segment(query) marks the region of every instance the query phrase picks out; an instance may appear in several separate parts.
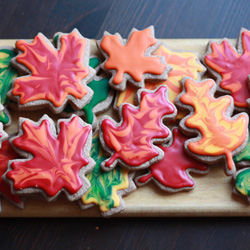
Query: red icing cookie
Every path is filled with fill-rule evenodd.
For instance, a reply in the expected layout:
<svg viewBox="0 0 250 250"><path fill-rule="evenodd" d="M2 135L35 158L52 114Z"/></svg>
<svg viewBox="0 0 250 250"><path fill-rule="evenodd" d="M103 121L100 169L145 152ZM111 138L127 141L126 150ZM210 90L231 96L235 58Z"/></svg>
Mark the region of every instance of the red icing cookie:
<svg viewBox="0 0 250 250"><path fill-rule="evenodd" d="M26 41L20 40L16 42L16 46L19 51L19 55L12 60L13 65L27 75L17 78L13 83L12 89L8 92L9 97L18 102L19 109L37 109L46 106L50 108L56 113L62 112L66 105L70 103L74 109L80 109L86 105L91 99L93 92L86 84L92 79L95 71L88 65L89 59L90 45L89 40L82 37L78 30L75 29L69 34L58 33L58 45L56 49L47 38L41 32L37 35L32 43Z"/></svg>
<svg viewBox="0 0 250 250"><path fill-rule="evenodd" d="M189 172L194 172L203 174L208 172L208 168L205 164L198 161L194 159L185 153L184 146L184 142L189 138L182 134L178 128L173 128L173 140L170 145L160 145L159 147L163 150L164 154L164 158L159 162L154 164L149 167L149 172L142 176L136 177L136 184L139 186L145 185L147 183L152 180L164 191L175 192L183 190L187 190L192 189L196 186L192 178L189 174Z"/></svg>
<svg viewBox="0 0 250 250"><path fill-rule="evenodd" d="M162 120L165 119L172 120L176 115L176 108L167 98L168 94L167 87L162 86L153 91L145 90L139 90L137 94L139 106L134 106L130 104L124 104L119 107L119 113L122 120L118 123L111 118L107 116L102 117L100 124L100 139L104 149L112 156L106 160L102 164L103 171L108 171L114 168L118 162L122 167L132 170L136 170L148 168L152 164L162 159L164 155L162 150L153 144L155 143L159 144L168 141L171 137L171 133L167 127L163 125Z"/></svg>
<svg viewBox="0 0 250 250"><path fill-rule="evenodd" d="M6 140L2 143L2 147L0 149L0 194L2 195L18 207L23 208L23 202L20 197L12 194L10 186L1 178L5 172L6 172L8 167L8 163L10 160L17 159L19 156L12 147L8 140Z"/></svg>
<svg viewBox="0 0 250 250"><path fill-rule="evenodd" d="M85 174L90 172L94 166L94 160L89 156L91 144L92 131L90 126L85 123L77 116L73 116L69 119L62 119L58 121L57 126L58 135L53 121L45 114L38 122L34 122L28 119L20 118L20 128L18 136L11 139L11 143L24 159L17 159L9 162L8 171L5 175L5 179L11 183L12 191L18 194L24 194L40 192L45 196L48 201L52 201L59 195L61 191L64 191L70 201L77 200L87 191L90 186L89 182L85 176Z"/></svg>
<svg viewBox="0 0 250 250"><path fill-rule="evenodd" d="M250 98L250 91L248 87L248 77L250 74L250 31L242 28L238 37L236 48L231 42L226 39L221 40L218 42L210 41L208 45L208 49L207 53L204 58L204 62L208 68L209 72L215 77L220 91L232 95L234 102L235 107L239 109L246 108L247 104L246 100Z"/></svg>
<svg viewBox="0 0 250 250"><path fill-rule="evenodd" d="M119 33L112 35L107 32L104 33L104 37L100 40L96 42L100 50L104 55L106 59L101 65L103 69L111 73L112 77L109 82L110 86L120 91L126 90L127 81L137 87L144 87L144 79L161 80L167 80L167 73L171 71L171 67L167 65L163 57L153 55L153 52L159 47L159 42L155 39L153 26L150 27L141 31L134 29L133 28L125 44Z"/></svg>

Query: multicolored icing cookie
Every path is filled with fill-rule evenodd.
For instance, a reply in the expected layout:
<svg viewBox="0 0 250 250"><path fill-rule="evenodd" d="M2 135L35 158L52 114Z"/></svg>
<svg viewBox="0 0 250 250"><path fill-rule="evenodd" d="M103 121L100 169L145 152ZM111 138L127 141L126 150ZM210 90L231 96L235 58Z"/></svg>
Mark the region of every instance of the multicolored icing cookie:
<svg viewBox="0 0 250 250"><path fill-rule="evenodd" d="M4 131L3 127L3 123L1 121L0 123L0 146L1 148L1 143L8 138L8 134ZM2 104L0 102L0 113L3 112L4 108Z"/></svg>
<svg viewBox="0 0 250 250"><path fill-rule="evenodd" d="M110 86L119 91L126 90L127 82L139 88L144 87L144 80L148 80L150 79L156 81L167 79L167 75L170 71L171 67L167 65L163 57L153 55L160 43L155 39L153 26L151 26L141 31L133 28L125 44L119 33L112 35L107 32L104 33L104 37L100 40L96 42L101 52L105 56L105 60L102 64L101 67L112 74L110 81Z"/></svg>
<svg viewBox="0 0 250 250"><path fill-rule="evenodd" d="M86 124L77 116L73 116L69 119L60 119L57 124L57 131L56 129L53 120L45 114L38 122L34 122L28 119L20 118L19 134L10 140L15 149L24 159L17 159L9 161L8 170L4 177L11 185L12 189L12 193L19 194L42 193L48 202L54 200L63 191L69 200L73 201L79 199L90 188L90 184L85 175L93 169L95 164L93 160L89 155L91 146L92 132L91 126Z"/></svg>
<svg viewBox="0 0 250 250"><path fill-rule="evenodd" d="M24 204L22 199L18 196L11 193L11 189L9 185L1 178L5 172L6 172L8 167L8 163L10 160L17 159L19 156L13 148L9 142L8 138L7 140L3 141L2 146L0 149L0 195L2 195L11 202L15 205L21 208L24 208ZM1 208L0 206L0 210L1 212Z"/></svg>
<svg viewBox="0 0 250 250"><path fill-rule="evenodd" d="M225 171L227 175L231 175L235 173L235 165L232 157L241 152L244 148L248 139L248 115L245 113L241 113L231 117L233 110L233 100L231 96L225 96L218 98L214 98L214 94L216 90L216 83L210 79L199 82L189 78L183 79L183 92L177 97L176 102L177 107L187 110L191 113L180 121L180 127L187 136L198 136L185 142L185 146L186 152L195 158L203 162L210 164L215 163L224 159L225 165Z"/></svg>
<svg viewBox="0 0 250 250"><path fill-rule="evenodd" d="M154 144L160 144L166 142L171 139L171 132L167 127L163 125L162 120L172 120L176 115L176 108L168 99L168 91L166 86L161 86L153 91L142 89L138 91L137 100L138 98L138 106L134 106L130 104L124 104L120 106L119 113L121 121L118 123L108 116L102 117L100 121L100 140L104 149L111 157L101 163L103 171L109 171L115 167L118 164L126 169L133 170L138 170L147 168L154 163L159 161L163 158L164 154L162 150Z"/></svg>
<svg viewBox="0 0 250 250"><path fill-rule="evenodd" d="M11 118L6 106L7 105L9 101L7 97L7 92L10 90L12 82L13 79L19 76L18 71L14 68L12 67L11 62L10 64L12 58L16 57L16 53L14 48L9 46L0 46L0 93L1 103L4 107L4 110L0 112L0 122L7 126L11 124Z"/></svg>
<svg viewBox="0 0 250 250"><path fill-rule="evenodd" d="M194 52L180 51L173 51L167 48L166 43L161 43L158 49L154 53L154 55L159 56L164 56L166 63L172 67L172 71L168 74L168 78L166 81L162 81L158 83L152 83L149 81L145 83L145 88L152 90L156 88L161 85L167 85L169 92L169 100L174 103L175 99L180 92L181 94L181 85L180 81L186 76L190 77L196 80L200 80L202 75L205 71L204 66L200 62L198 54ZM138 89L133 86L128 85L126 90L118 93L116 97L115 104L114 108L118 108L122 103L129 103L134 104L134 98L136 93ZM185 112L178 111L176 119L180 119L185 116Z"/></svg>
<svg viewBox="0 0 250 250"><path fill-rule="evenodd" d="M245 199L250 205L250 167L248 167L237 171L234 176L234 188L233 192L235 195Z"/></svg>
<svg viewBox="0 0 250 250"><path fill-rule="evenodd" d="M92 124L92 128L95 130L97 127L97 122L96 115L98 115L108 110L112 103L114 95L114 91L109 85L109 77L105 74L101 73L103 74L97 75L96 74L94 78L88 85L88 87L92 89L94 94L90 102L81 110L75 112L76 115L85 117L87 123ZM91 57L89 61L89 65L97 71L95 72L99 72L101 60L97 57ZM68 105L62 114L63 116L67 116L71 115L74 110Z"/></svg>
<svg viewBox="0 0 250 250"><path fill-rule="evenodd" d="M176 192L184 190L189 190L195 188L195 183L189 173L192 172L204 174L208 173L208 168L205 164L198 161L186 154L184 148L184 144L188 137L184 136L178 128L173 128L173 140L167 145L158 145L164 151L164 157L161 161L150 166L147 173L141 176L136 177L135 183L139 186L141 186L146 184L152 180L163 190L169 192Z"/></svg>
<svg viewBox="0 0 250 250"><path fill-rule="evenodd" d="M29 74L24 76L16 78L12 85L12 89L9 91L8 96L18 102L19 109L37 109L46 106L50 108L54 113L61 113L69 102L74 109L80 109L90 102L93 92L86 84L91 80L95 72L88 64L89 60L90 46L90 41L82 36L75 28L70 34L57 33L57 49L52 44L43 34L39 33L31 43L26 41L20 40L16 42L16 47L19 51L19 55L12 60L12 64L25 74Z"/></svg>
<svg viewBox="0 0 250 250"><path fill-rule="evenodd" d="M250 91L248 87L248 77L250 74L250 31L242 28L238 37L237 42L236 48L229 40L223 39L218 42L212 41L209 42L207 52L204 58L204 62L208 68L209 72L216 78L216 82L218 85L218 90L224 93L232 95L234 102L235 107L240 110L247 108L247 101L250 97Z"/></svg>
<svg viewBox="0 0 250 250"><path fill-rule="evenodd" d="M91 184L91 188L85 194L81 199L80 204L81 208L86 209L91 207L95 205L98 205L102 215L106 217L117 213L125 209L125 203L122 198L122 196L126 195L136 189L136 187L133 181L134 173L124 169L118 167L108 172L104 172L101 168L101 162L107 158L104 154L99 140L98 133L96 133L92 140L91 157L96 161L96 165L92 171L88 174L86 176L89 180Z"/></svg>

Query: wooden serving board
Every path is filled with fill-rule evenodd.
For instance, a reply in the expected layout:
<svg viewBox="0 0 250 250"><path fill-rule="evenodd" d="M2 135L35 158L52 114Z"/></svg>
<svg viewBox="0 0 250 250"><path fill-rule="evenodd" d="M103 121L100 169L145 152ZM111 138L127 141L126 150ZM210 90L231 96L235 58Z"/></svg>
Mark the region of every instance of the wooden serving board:
<svg viewBox="0 0 250 250"><path fill-rule="evenodd" d="M197 187L191 191L185 191L171 194L165 193L157 188L153 183L138 189L124 198L126 205L126 209L121 213L114 216L120 217L157 216L250 216L250 207L242 201L232 195L232 178L225 175L223 170L223 166L217 165L211 167L209 173L203 176L190 173L193 177ZM23 210L19 209L3 198L1 198L2 208L1 217L96 217L100 216L99 209L95 207L88 210L81 210L77 203L69 202L62 194L57 201L48 203L41 199L27 199ZM164 40L170 49L175 50L186 50L198 52L202 56L205 52L208 39L168 39ZM26 117L37 121L45 113L54 118L59 119L60 115L53 115L50 110L42 110L38 111L15 111L13 117L13 124L5 130L10 134L18 132L18 117ZM16 40L1 40L0 45L14 45ZM92 52L95 52L97 49L93 40L92 45ZM237 41L232 40L233 44Z"/></svg>

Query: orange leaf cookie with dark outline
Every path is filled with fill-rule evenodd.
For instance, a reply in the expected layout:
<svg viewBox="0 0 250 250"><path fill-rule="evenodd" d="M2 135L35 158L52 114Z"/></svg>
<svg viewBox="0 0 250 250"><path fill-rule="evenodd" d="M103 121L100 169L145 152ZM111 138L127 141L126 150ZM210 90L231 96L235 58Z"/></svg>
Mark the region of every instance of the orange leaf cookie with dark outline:
<svg viewBox="0 0 250 250"><path fill-rule="evenodd" d="M129 35L126 44L119 33L112 35L105 31L103 38L96 42L100 50L105 57L105 60L101 66L104 70L110 72L112 76L109 82L111 87L119 91L125 90L128 82L136 87L140 88L145 86L144 80L149 80L147 79L158 81L167 79L167 74L171 71L171 67L167 65L163 57L152 55L157 50L159 43L154 36L154 30L153 25L141 31L134 28Z"/></svg>

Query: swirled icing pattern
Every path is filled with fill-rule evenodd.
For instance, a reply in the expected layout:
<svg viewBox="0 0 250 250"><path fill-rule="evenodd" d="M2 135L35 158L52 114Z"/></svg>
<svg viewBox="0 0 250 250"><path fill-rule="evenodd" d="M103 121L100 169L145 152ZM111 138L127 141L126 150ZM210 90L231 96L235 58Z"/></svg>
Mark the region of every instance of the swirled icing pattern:
<svg viewBox="0 0 250 250"><path fill-rule="evenodd" d="M102 212L106 212L113 208L119 207L120 203L120 199L116 192L119 190L123 190L128 188L129 184L128 175L128 171L119 167L107 172L102 171L101 166L101 162L105 160L106 158L102 150L99 139L98 134L96 134L92 141L91 156L95 161L96 165L90 174L85 175L89 180L91 184L91 188L87 192L82 198L82 202L85 204L89 204L93 203L99 206L99 207Z"/></svg>
<svg viewBox="0 0 250 250"><path fill-rule="evenodd" d="M171 145L167 147L160 145L159 146L164 152L164 158L159 162L154 164L149 167L150 172L147 174L139 178L138 181L140 183L145 183L149 181L149 180L153 178L162 185L168 190L168 188L176 190L186 188L192 188L195 184L191 177L186 173L187 169L191 169L193 171L206 172L208 169L206 165L194 159L186 154L184 148L184 143L188 138L181 133L179 129L175 128L173 131L173 141Z"/></svg>
<svg viewBox="0 0 250 250"><path fill-rule="evenodd" d="M241 152L233 158L235 163L240 163L242 161L250 161L250 138L249 136L247 144L243 150L241 151L243 152ZM248 126L248 131L250 131L250 126Z"/></svg>
<svg viewBox="0 0 250 250"><path fill-rule="evenodd" d="M220 87L225 90L229 90L234 100L235 105L239 107L247 107L246 101L250 96L250 92L248 86L248 76L250 73L250 31L245 31L241 33L242 39L243 54L238 54L234 47L227 41L223 41L221 44L213 43L211 45L212 53L205 56L205 63L213 70L221 75Z"/></svg>
<svg viewBox="0 0 250 250"><path fill-rule="evenodd" d="M93 109L96 105L102 102L107 99L110 90L109 83L109 78L105 77L99 77L99 79L98 80L94 79L89 83L88 82L88 87L92 89L94 93L92 98L89 103L82 108L85 114L86 120L87 123L92 124L94 120L94 116ZM100 65L100 59L99 59L95 57L94 58L90 58L89 63L90 67L95 68ZM70 113L74 111L69 105L65 108L65 112ZM103 107L104 109L104 104Z"/></svg>
<svg viewBox="0 0 250 250"><path fill-rule="evenodd" d="M9 142L9 140L4 140L6 141L2 142L2 145L0 149L0 177L7 171L8 165L9 160L15 159L19 157L19 156L11 146ZM17 196L12 194L10 186L6 183L4 182L2 178L0 178L0 193L7 197L10 200L15 203L20 204L21 202L21 201L20 197Z"/></svg>
<svg viewBox="0 0 250 250"><path fill-rule="evenodd" d="M16 58L16 61L24 65L31 71L31 75L23 77L17 78L14 83L14 87L11 94L15 96L20 96L20 103L25 104L32 101L41 100L48 100L56 107L62 106L68 95L72 95L77 99L82 99L87 94L87 90L81 81L88 76L89 72L88 68L83 64L86 45L85 39L80 37L76 32L73 32L68 35L63 35L61 38L61 46L59 50L56 50L52 45L47 42L43 36L37 35L32 43L21 40L17 41L16 46L18 49L24 52Z"/></svg>
<svg viewBox="0 0 250 250"><path fill-rule="evenodd" d="M192 106L194 109L194 113L185 120L185 126L200 131L202 137L197 141L188 143L188 149L192 152L199 155L216 156L224 154L227 160L227 166L231 171L234 167L232 156L232 152L242 145L246 141L248 121L247 116L242 113L236 118L229 118L226 112L232 101L229 96L224 96L220 98L214 98L210 92L215 84L213 80L207 80L203 82L196 82L188 78L185 83L186 93L180 96L180 101L184 104Z"/></svg>
<svg viewBox="0 0 250 250"><path fill-rule="evenodd" d="M109 70L116 70L116 73L113 79L113 83L117 85L121 84L124 78L124 73L129 74L134 80L138 82L142 81L143 74L148 73L160 75L165 71L166 65L162 64L159 57L145 56L146 50L151 46L155 45L157 41L151 34L151 30L149 28L141 31L134 31L130 37L126 45L123 45L120 40L119 36L115 35L105 35L101 42L100 47L107 53L109 57L105 64L105 68Z"/></svg>
<svg viewBox="0 0 250 250"><path fill-rule="evenodd" d="M70 122L60 122L60 131L57 138L50 132L51 123L47 120L43 120L39 126L33 125L31 121L27 120L22 123L23 134L15 139L13 141L13 145L22 150L30 153L34 157L31 159L27 159L24 161L14 161L11 165L12 170L7 173L7 177L14 181L13 187L16 190L27 188L39 188L45 191L50 196L56 195L60 189L65 188L69 193L73 194L77 192L83 185L79 175L80 169L87 165L89 161L83 154L83 150L89 134L91 130L90 126L81 127L78 116L72 118Z"/></svg>
<svg viewBox="0 0 250 250"><path fill-rule="evenodd" d="M163 84L167 86L169 91L169 100L174 103L176 96L181 92L181 88L180 81L183 77L188 76L194 79L198 79L199 74L197 73L204 71L203 66L199 62L196 54L191 52L178 52L172 51L167 48L163 45L161 45L154 54L158 56L164 56L166 63L170 65L173 69L168 75L168 80L157 83L153 83L147 82L145 84L145 88L152 90ZM134 104L134 100L137 89L129 85L128 85L126 90L121 92L117 101L117 108L123 103L129 103ZM181 118L185 115L182 112L178 111L177 118Z"/></svg>
<svg viewBox="0 0 250 250"><path fill-rule="evenodd" d="M159 155L159 152L152 146L152 140L156 138L167 138L169 135L169 130L162 123L162 117L166 115L173 114L175 111L175 107L166 98L167 87L163 86L152 93L144 91L141 92L141 101L138 109L125 103L122 107L122 112L123 120L121 125L117 126L109 119L104 119L101 124L104 140L107 146L115 152L113 154L104 165L108 168L118 158L122 160L125 164L136 167L146 162Z"/></svg>
<svg viewBox="0 0 250 250"><path fill-rule="evenodd" d="M237 174L235 182L235 188L237 191L238 192L244 196L249 197L250 197L250 168L246 168L238 173Z"/></svg>
<svg viewBox="0 0 250 250"><path fill-rule="evenodd" d="M19 76L18 71L12 67L10 63L11 59L15 57L17 55L14 51L14 49L0 48L0 90L1 104L3 104L4 105L8 103L7 94L11 87L12 81L15 77ZM0 121L4 124L10 123L9 122L9 118L5 111L4 110L0 112Z"/></svg>

